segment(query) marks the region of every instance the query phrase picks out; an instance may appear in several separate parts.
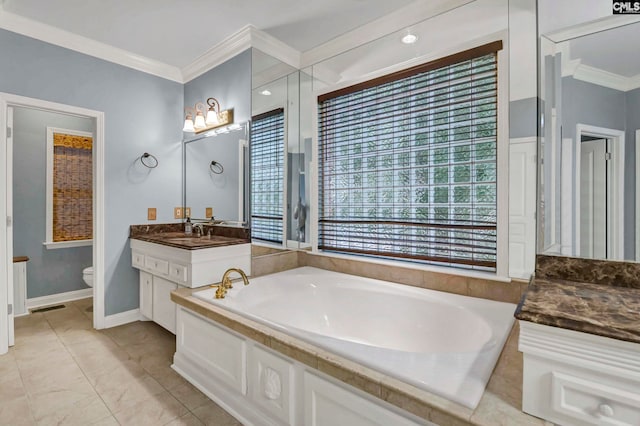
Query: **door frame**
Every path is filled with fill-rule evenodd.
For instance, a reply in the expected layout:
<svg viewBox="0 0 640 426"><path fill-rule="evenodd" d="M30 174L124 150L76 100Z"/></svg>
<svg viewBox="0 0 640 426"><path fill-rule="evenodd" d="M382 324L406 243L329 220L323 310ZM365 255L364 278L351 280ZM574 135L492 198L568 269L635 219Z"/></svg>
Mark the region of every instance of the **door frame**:
<svg viewBox="0 0 640 426"><path fill-rule="evenodd" d="M104 196L104 113L99 111L1 92L0 93L0 129L7 129L8 121L8 107L21 107L35 109L95 119L94 172L94 190L93 213L94 227L93 255L94 281L93 294L94 300L93 325L97 330L105 327L105 269ZM7 198L11 193L14 178L6 172L0 175L0 200L5 201L0 204L0 354L6 353L8 349L8 304L13 302L8 301L8 289L9 283L13 283L13 242L8 231L8 220L13 214L11 200ZM8 151L7 130L2 130L0 134L0 163L7 171L11 170L13 158L9 158Z"/></svg>
<svg viewBox="0 0 640 426"><path fill-rule="evenodd" d="M580 193L579 189L581 174L579 163L581 156L581 136L588 136L611 140L611 148L613 159L614 169L611 174L612 179L608 184L608 189L611 189L610 220L607 225L610 237L610 243L611 252L607 258L611 260L622 260L624 256L624 192L625 130L612 129L578 123L576 126L574 158L575 175L574 190L574 208L575 212L574 231L574 256L580 257L580 234L579 230L580 218Z"/></svg>

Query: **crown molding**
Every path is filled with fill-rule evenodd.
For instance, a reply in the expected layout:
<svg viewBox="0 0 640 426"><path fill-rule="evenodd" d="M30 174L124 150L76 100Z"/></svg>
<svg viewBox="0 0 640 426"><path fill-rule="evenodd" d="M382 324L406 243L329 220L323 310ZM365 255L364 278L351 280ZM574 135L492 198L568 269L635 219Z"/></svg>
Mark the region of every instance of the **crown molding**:
<svg viewBox="0 0 640 426"><path fill-rule="evenodd" d="M45 24L5 11L0 6L0 28L32 38L117 64L166 79L182 83L183 79L181 70L176 67L121 49Z"/></svg>
<svg viewBox="0 0 640 426"><path fill-rule="evenodd" d="M240 53L251 47L256 48L286 64L290 65L298 69L300 65L300 53L283 42L265 32L258 29L252 25L247 25L221 42L210 48L193 62L182 69L183 81L188 82L230 59Z"/></svg>
<svg viewBox="0 0 640 426"><path fill-rule="evenodd" d="M640 18L636 15L614 15L584 23L579 24L568 28L552 32L547 34L543 34L543 36L556 43L562 42L583 36L603 31L622 26L638 22L640 22Z"/></svg>
<svg viewBox="0 0 640 426"><path fill-rule="evenodd" d="M259 30L252 26L251 27L251 46L285 63L298 69L301 67L301 52L291 47L287 44L263 31Z"/></svg>
<svg viewBox="0 0 640 426"><path fill-rule="evenodd" d="M300 69L317 63L404 28L422 21L450 11L470 3L476 0L442 0L434 2L433 0L417 0L417 1L335 38L317 47L304 52L301 58Z"/></svg>
<svg viewBox="0 0 640 426"><path fill-rule="evenodd" d="M563 63L562 72L562 77L572 77L577 80L625 92L640 88L640 74L630 77L626 77L594 67L583 64L577 59Z"/></svg>
<svg viewBox="0 0 640 426"><path fill-rule="evenodd" d="M630 85L629 79L623 76L616 74L583 64L579 64L576 68L573 77L578 80L621 91L627 91Z"/></svg>
<svg viewBox="0 0 640 426"><path fill-rule="evenodd" d="M185 83L194 79L251 47L251 34L253 30L251 25L247 25L238 31L212 47L197 58L190 64L182 68L182 72L183 82Z"/></svg>

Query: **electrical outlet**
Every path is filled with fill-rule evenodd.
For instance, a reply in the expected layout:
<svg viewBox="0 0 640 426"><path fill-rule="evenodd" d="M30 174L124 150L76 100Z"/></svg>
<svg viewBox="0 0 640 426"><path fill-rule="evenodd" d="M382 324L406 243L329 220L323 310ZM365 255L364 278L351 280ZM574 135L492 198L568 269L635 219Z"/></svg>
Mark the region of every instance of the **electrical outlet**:
<svg viewBox="0 0 640 426"><path fill-rule="evenodd" d="M191 216L191 208L189 207L185 207L184 212L184 216L188 218L192 217Z"/></svg>
<svg viewBox="0 0 640 426"><path fill-rule="evenodd" d="M148 208L148 220L156 220L157 217L157 213L156 208Z"/></svg>
<svg viewBox="0 0 640 426"><path fill-rule="evenodd" d="M213 217L213 208L211 207L207 207L205 210L205 218L209 219Z"/></svg>
<svg viewBox="0 0 640 426"><path fill-rule="evenodd" d="M182 207L175 207L174 210L174 218L177 219L182 219L183 217L183 211Z"/></svg>

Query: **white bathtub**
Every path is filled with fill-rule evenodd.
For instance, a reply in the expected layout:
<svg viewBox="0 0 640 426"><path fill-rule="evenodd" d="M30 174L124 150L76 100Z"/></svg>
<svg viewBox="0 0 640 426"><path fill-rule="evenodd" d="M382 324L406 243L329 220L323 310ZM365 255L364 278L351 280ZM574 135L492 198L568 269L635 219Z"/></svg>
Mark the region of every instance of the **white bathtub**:
<svg viewBox="0 0 640 426"><path fill-rule="evenodd" d="M514 321L513 314L516 305L423 289L309 267L295 269L252 279L250 286L243 286L241 281L235 284L224 299L214 299L214 288L195 292L194 296L225 308L389 375L474 409L479 401Z"/></svg>

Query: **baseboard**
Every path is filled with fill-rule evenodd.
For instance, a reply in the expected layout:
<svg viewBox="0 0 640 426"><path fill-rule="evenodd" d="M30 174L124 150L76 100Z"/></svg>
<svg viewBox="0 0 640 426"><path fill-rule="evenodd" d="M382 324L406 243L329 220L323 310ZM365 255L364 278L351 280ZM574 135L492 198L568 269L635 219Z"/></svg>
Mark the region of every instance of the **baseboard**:
<svg viewBox="0 0 640 426"><path fill-rule="evenodd" d="M26 307L27 311L30 309L63 303L86 298L93 297L93 288L83 289L62 293L27 299L26 302Z"/></svg>
<svg viewBox="0 0 640 426"><path fill-rule="evenodd" d="M140 312L138 308L135 309L119 313L106 316L104 322L105 328L110 328L138 321L140 318Z"/></svg>

